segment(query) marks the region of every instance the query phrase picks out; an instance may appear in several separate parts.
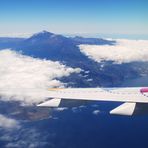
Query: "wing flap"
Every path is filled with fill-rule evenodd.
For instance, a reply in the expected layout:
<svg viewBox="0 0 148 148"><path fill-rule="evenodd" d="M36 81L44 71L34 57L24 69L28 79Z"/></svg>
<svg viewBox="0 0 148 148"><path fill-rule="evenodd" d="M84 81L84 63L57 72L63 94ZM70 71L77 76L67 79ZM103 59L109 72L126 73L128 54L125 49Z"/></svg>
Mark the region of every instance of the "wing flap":
<svg viewBox="0 0 148 148"><path fill-rule="evenodd" d="M55 99L52 99L43 103L37 105L37 106L44 107L58 107L60 105L61 99L57 98L53 98Z"/></svg>
<svg viewBox="0 0 148 148"><path fill-rule="evenodd" d="M134 112L136 107L136 103L123 103L123 104L114 109L110 111L110 114L122 115L126 115L130 116L133 115Z"/></svg>

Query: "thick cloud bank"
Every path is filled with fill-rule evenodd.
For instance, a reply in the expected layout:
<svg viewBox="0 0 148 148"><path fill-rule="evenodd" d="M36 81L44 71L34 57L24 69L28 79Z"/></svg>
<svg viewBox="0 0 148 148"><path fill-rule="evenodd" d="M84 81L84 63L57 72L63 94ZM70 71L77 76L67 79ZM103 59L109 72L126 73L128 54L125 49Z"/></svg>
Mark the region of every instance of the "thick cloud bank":
<svg viewBox="0 0 148 148"><path fill-rule="evenodd" d="M36 103L46 98L48 93L47 89L50 87L62 87L65 85L58 80L56 80L56 78L60 78L64 76L68 76L72 73L79 73L80 69L78 68L74 69L61 64L59 62L55 62L47 60L36 59L28 56L21 55L21 54L14 51L8 50L4 50L0 51L0 96L2 96L2 99L9 100L17 100L29 103Z"/></svg>
<svg viewBox="0 0 148 148"><path fill-rule="evenodd" d="M134 40L118 39L117 42L117 44L113 45L81 45L79 46L82 53L83 53L89 57L90 58L98 62L106 60L107 61L114 61L114 62L119 64L122 63L127 63L137 61L148 61L148 40Z"/></svg>

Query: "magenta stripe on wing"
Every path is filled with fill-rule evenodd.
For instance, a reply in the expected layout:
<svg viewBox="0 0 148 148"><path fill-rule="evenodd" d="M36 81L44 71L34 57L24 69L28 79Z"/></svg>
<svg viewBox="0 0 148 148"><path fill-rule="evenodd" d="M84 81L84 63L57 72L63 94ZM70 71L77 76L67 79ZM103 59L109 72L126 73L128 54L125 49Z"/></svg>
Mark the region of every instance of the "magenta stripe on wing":
<svg viewBox="0 0 148 148"><path fill-rule="evenodd" d="M140 89L140 92L143 93L148 93L148 88L144 88Z"/></svg>

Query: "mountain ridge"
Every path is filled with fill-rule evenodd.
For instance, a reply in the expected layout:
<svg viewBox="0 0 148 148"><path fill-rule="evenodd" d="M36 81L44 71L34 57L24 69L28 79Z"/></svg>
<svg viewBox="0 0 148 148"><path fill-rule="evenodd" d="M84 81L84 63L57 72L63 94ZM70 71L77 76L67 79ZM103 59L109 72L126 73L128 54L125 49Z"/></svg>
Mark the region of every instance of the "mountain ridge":
<svg viewBox="0 0 148 148"><path fill-rule="evenodd" d="M120 64L116 64L112 62L114 61L109 61L95 62L95 61L91 59L80 51L79 46L80 44L101 45L112 45L116 44L116 41L112 41L108 40L93 38L86 38L75 36L77 37L66 37L62 35L58 35L50 32L44 31L37 33L28 38L22 39L18 41L16 40L14 45L10 47L10 44L9 46L12 50L19 51L25 55L31 56L35 58L45 59L54 61L58 61L63 64L70 67L75 68L81 68L82 72L78 75L79 74L73 74L69 77L63 78L60 79L65 83L69 83L71 87L93 87L102 86L106 87L119 86L126 80L130 79L134 79L141 76L142 71L147 71L144 65L139 62L126 63ZM141 69L138 69L140 65ZM147 63L144 64L147 65ZM1 41L0 44L1 46ZM84 73L87 72L89 73Z"/></svg>

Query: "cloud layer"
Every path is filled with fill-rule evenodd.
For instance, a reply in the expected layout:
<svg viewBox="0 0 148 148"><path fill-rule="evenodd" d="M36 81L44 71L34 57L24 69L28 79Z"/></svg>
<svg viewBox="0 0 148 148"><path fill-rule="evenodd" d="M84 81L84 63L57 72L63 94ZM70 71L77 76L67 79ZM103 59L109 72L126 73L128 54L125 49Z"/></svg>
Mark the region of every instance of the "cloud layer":
<svg viewBox="0 0 148 148"><path fill-rule="evenodd" d="M117 44L113 45L81 45L79 46L82 53L83 53L90 58L96 61L96 62L100 62L105 60L108 61L114 61L114 62L119 64L122 63L127 63L135 61L148 61L148 40L132 40L122 39L118 39L117 42Z"/></svg>
<svg viewBox="0 0 148 148"><path fill-rule="evenodd" d="M0 51L0 96L2 96L2 99L9 100L17 100L29 103L35 103L41 101L47 97L47 89L50 87L62 87L65 85L58 80L56 80L56 78L60 78L64 76L68 76L72 73L79 73L80 69L78 68L74 69L61 64L58 62L54 62L49 60L45 60L37 59L27 56L21 55L21 54L11 50L4 50Z"/></svg>

